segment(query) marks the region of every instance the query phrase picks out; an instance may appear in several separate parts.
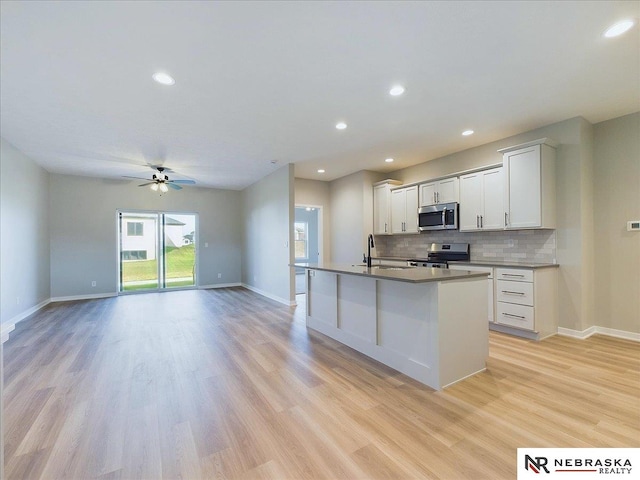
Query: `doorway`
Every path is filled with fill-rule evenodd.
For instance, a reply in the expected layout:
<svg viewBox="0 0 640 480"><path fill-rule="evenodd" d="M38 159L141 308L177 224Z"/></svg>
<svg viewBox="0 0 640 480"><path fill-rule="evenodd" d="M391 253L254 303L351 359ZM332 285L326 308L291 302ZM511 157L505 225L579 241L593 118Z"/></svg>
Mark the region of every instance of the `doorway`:
<svg viewBox="0 0 640 480"><path fill-rule="evenodd" d="M321 230L322 208L318 206L314 206L296 205L295 210L294 232L295 250L295 263L322 263L322 239ZM307 293L303 268L296 267L295 272L295 291L296 295Z"/></svg>
<svg viewBox="0 0 640 480"><path fill-rule="evenodd" d="M165 290L183 288L195 288L197 284L197 214L188 213L118 211L118 252L119 292L124 293Z"/></svg>

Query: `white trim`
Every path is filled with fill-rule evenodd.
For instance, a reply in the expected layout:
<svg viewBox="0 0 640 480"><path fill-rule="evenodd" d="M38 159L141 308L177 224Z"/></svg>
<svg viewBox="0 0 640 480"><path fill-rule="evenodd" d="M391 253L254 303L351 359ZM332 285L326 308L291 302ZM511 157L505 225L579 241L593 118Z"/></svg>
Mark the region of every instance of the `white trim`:
<svg viewBox="0 0 640 480"><path fill-rule="evenodd" d="M501 153L505 153L520 149L538 145L542 145L545 144L551 147L556 148L560 144L554 140L545 137L543 138L516 145L499 149L498 152Z"/></svg>
<svg viewBox="0 0 640 480"><path fill-rule="evenodd" d="M614 337L640 342L640 333L631 332L604 327L596 327L596 333L609 336Z"/></svg>
<svg viewBox="0 0 640 480"><path fill-rule="evenodd" d="M52 302L73 301L79 300L96 299L114 297L118 296L118 292L114 293L90 294L83 295L79 295L58 297L53 297L49 300Z"/></svg>
<svg viewBox="0 0 640 480"><path fill-rule="evenodd" d="M558 334L560 335L567 336L579 339L585 339L594 334L599 334L633 341L640 342L640 333L626 331L609 328L607 327L593 326L581 331L559 327L558 328Z"/></svg>
<svg viewBox="0 0 640 480"><path fill-rule="evenodd" d="M226 288L235 287L239 287L244 286L240 283L223 283L225 284L220 284L202 285L197 288L201 290L208 289Z"/></svg>
<svg viewBox="0 0 640 480"><path fill-rule="evenodd" d="M51 302L51 299L47 299L34 306L22 312L11 319L7 322L1 325L0 330L0 342L2 343L6 342L9 338L10 332L14 330L16 324L33 314L47 305Z"/></svg>
<svg viewBox="0 0 640 480"><path fill-rule="evenodd" d="M5 343L9 338L9 333L15 329L15 324L13 323L7 323L0 326L0 343Z"/></svg>
<svg viewBox="0 0 640 480"><path fill-rule="evenodd" d="M585 339L596 333L596 328L597 327L593 326L583 331L579 331L562 327L558 327L557 331L558 335L566 336L579 339Z"/></svg>
<svg viewBox="0 0 640 480"><path fill-rule="evenodd" d="M294 306L298 304L295 301L291 301L269 293L247 284L243 283L242 282L241 286L253 292L288 306Z"/></svg>

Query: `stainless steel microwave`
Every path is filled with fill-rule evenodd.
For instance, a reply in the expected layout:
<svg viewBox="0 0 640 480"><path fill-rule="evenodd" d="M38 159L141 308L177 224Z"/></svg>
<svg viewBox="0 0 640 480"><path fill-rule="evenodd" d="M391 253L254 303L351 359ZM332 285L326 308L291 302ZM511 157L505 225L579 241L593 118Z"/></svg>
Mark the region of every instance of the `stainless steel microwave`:
<svg viewBox="0 0 640 480"><path fill-rule="evenodd" d="M420 207L418 210L418 230L421 231L458 229L458 203L447 203Z"/></svg>

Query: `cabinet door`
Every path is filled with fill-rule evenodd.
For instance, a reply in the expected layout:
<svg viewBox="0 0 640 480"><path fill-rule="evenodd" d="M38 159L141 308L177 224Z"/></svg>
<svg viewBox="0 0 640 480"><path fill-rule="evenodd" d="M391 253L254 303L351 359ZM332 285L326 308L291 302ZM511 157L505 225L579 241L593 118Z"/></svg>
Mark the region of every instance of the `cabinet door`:
<svg viewBox="0 0 640 480"><path fill-rule="evenodd" d="M390 202L389 198L390 194L390 190L388 185L380 185L375 187L374 188L374 234L386 234L390 233L389 216Z"/></svg>
<svg viewBox="0 0 640 480"><path fill-rule="evenodd" d="M502 167L482 172L483 180L483 195L484 211L482 214L482 230L492 229L496 230L504 228L504 210L503 206L504 190L504 185L502 171Z"/></svg>
<svg viewBox="0 0 640 480"><path fill-rule="evenodd" d="M437 203L446 203L459 202L459 181L457 177L448 179L442 180L438 183L436 197Z"/></svg>
<svg viewBox="0 0 640 480"><path fill-rule="evenodd" d="M506 153L503 160L506 176L505 200L506 211L508 215L507 228L529 228L541 226L541 167L540 144Z"/></svg>
<svg viewBox="0 0 640 480"><path fill-rule="evenodd" d="M393 234L404 233L404 229L406 205L406 193L405 189L391 191L391 233Z"/></svg>
<svg viewBox="0 0 640 480"><path fill-rule="evenodd" d="M418 233L418 216L417 212L418 208L418 186L410 187L405 190L406 194L405 225L405 233Z"/></svg>
<svg viewBox="0 0 640 480"><path fill-rule="evenodd" d="M483 182L482 172L478 172L460 177L460 203L459 208L460 216L459 221L460 231L474 231L479 230L479 216L481 211L482 199L482 180Z"/></svg>
<svg viewBox="0 0 640 480"><path fill-rule="evenodd" d="M426 206L436 204L436 183L432 182L433 183L424 184L420 185L420 206Z"/></svg>

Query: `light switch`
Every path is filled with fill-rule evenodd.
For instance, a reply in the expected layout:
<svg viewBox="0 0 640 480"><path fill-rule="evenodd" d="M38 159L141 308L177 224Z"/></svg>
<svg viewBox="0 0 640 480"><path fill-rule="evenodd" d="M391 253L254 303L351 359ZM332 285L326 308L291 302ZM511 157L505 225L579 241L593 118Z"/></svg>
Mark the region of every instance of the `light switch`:
<svg viewBox="0 0 640 480"><path fill-rule="evenodd" d="M205 248L208 248L208 242L205 242L204 245Z"/></svg>

